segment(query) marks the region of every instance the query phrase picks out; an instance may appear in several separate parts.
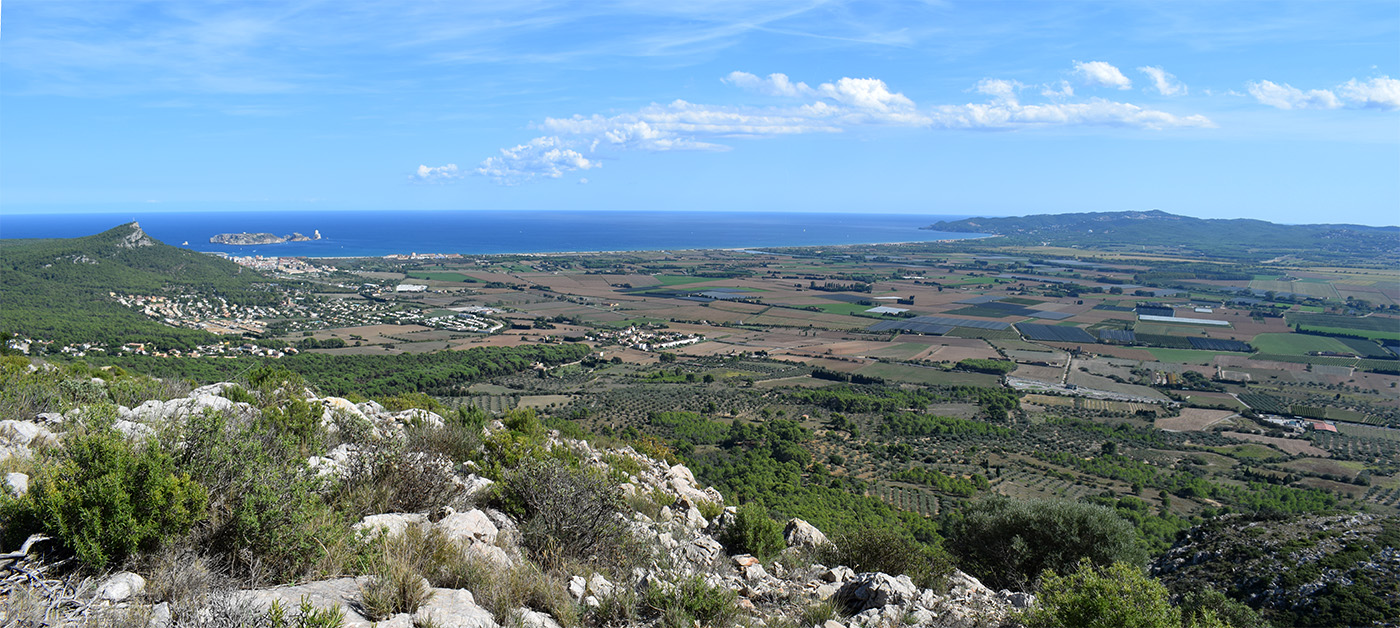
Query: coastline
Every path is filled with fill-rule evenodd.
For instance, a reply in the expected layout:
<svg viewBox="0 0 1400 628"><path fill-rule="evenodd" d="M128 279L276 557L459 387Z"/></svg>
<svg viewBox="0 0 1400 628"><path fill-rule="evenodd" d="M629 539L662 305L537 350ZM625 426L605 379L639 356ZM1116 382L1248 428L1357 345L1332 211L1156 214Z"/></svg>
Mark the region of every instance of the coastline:
<svg viewBox="0 0 1400 628"><path fill-rule="evenodd" d="M773 249L816 247L843 247L947 243L1003 237L999 234L970 234L964 238L946 238L931 240L918 240L829 244L796 244L762 247L706 247L686 248L672 247L653 249L638 248L633 249L549 251L473 253L460 252L392 253L381 255L270 255L264 254L256 255L266 258L280 257L332 260L365 259L384 259L393 256L415 255L423 259L453 255L461 256L482 257L512 256L527 257L598 255L637 253L720 251L764 255L791 255L763 249ZM217 251L201 251L191 248L189 250L210 255L233 257L255 257L255 255L242 255ZM405 261L411 261L418 258L403 257Z"/></svg>
<svg viewBox="0 0 1400 628"><path fill-rule="evenodd" d="M7 238L67 238L94 235L130 221L139 221L144 231L155 239L193 251L241 257L287 257L323 259L382 258L391 255L556 255L621 254L660 251L748 250L865 245L892 245L978 238L983 234L930 231L923 227L939 220L955 220L961 216L921 214L757 212L599 212L559 211L518 212L483 210L439 211L386 210L378 212L292 212L256 216L235 212L166 212L129 215L98 214L66 215L61 221L49 216L6 216L4 233ZM260 245L225 245L207 242L212 233L311 233L313 226L327 235L318 241L299 241Z"/></svg>

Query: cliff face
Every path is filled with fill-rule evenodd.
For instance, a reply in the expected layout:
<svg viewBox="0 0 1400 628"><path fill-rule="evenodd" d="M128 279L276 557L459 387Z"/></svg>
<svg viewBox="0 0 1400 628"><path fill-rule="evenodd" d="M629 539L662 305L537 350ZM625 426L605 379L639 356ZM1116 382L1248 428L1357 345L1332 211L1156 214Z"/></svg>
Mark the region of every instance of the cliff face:
<svg viewBox="0 0 1400 628"><path fill-rule="evenodd" d="M766 561L725 546L726 532L738 524L738 511L713 488L699 485L688 468L648 457L629 447L603 447L542 431L526 458L518 458L532 428L490 421L480 428L481 455L463 464L413 451L411 443L452 433L453 421L423 409L391 411L372 401L356 403L303 390L281 399L313 419L336 446L299 462L300 472L332 493L365 483L367 466L388 451L408 452L395 463L432 476L413 479L448 497L430 508L379 512L361 517L350 529L368 557L432 545L434 558L414 568L424 573L422 602L411 609L380 613L369 601L384 572L322 579L286 587L230 589L201 598L198 609L146 585L169 577L150 566L114 576L88 592L94 614L148 612L159 626L187 625L181 617L263 617L273 605L301 613L342 613L345 626L433 626L673 625L674 613L687 613L706 625L727 625L745 616L769 625L818 624L824 628L888 626L997 626L1034 600L1027 594L992 591L957 570L937 589L920 588L908 575L855 572L846 566L821 564L815 559L829 542L823 533L800 519L788 521L783 535L787 548ZM56 447L94 412L109 413L112 427L134 446L155 446L151 439L208 430L208 417L219 416L232 424L254 425L270 416L258 398L232 383L201 387L178 399L148 401L135 407L83 407L0 424L0 462L20 467L47 447ZM602 516L621 533L614 539L632 556L621 558L630 570L601 570L585 560L549 558L539 551L539 512L516 502L524 473L541 468L563 470L548 481L604 479L602 494L615 496L622 507ZM14 473L6 480L10 491L22 493L32 486L27 475ZM445 576L446 568L476 570L476 576ZM40 581L32 586L60 590L64 587ZM13 589L2 592L7 600L22 594ZM593 553L610 553L619 548L602 546ZM536 593L511 594L523 585ZM572 501L593 499L581 492ZM565 511L577 504L558 502ZM724 611L710 618L708 608ZM568 528L549 528L567 536Z"/></svg>

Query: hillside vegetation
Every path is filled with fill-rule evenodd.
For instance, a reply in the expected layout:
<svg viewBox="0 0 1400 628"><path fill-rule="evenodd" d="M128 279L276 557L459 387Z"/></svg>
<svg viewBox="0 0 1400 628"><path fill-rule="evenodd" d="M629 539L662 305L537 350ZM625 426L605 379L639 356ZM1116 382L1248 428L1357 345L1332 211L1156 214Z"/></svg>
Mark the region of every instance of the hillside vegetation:
<svg viewBox="0 0 1400 628"><path fill-rule="evenodd" d="M1361 262L1393 266L1400 258L1400 227L1374 227L1355 225L1282 225L1259 220L1237 219L1201 219L1152 210L1091 213L1077 213L998 218L972 218L955 221L940 221L927 228L940 231L989 233L1004 236L1013 244L1068 246L1112 250L1173 249L1176 253L1239 261L1257 262L1281 256L1317 262Z"/></svg>
<svg viewBox="0 0 1400 628"><path fill-rule="evenodd" d="M90 343L117 345L128 343L149 343L156 347L188 349L217 340L213 334L163 325L116 303L110 293L155 295L191 292L246 305L281 303L283 293L269 289L269 279L224 259L163 244L147 236L134 222L95 235L70 239L0 240L0 292L4 299L0 332L20 332L60 343Z"/></svg>

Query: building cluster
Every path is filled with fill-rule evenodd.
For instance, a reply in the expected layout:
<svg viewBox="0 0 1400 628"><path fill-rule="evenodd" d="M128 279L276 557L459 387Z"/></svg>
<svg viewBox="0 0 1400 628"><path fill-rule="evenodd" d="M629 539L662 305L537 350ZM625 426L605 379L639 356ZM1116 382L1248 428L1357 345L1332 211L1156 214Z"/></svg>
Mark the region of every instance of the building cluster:
<svg viewBox="0 0 1400 628"><path fill-rule="evenodd" d="M333 267L315 265L302 258L284 257L242 256L226 256L231 261L245 267L266 272L274 272L289 275L310 275L331 274L337 270Z"/></svg>
<svg viewBox="0 0 1400 628"><path fill-rule="evenodd" d="M230 303L222 297L197 295L127 295L110 292L109 296L123 306L137 310L143 314L171 326L203 330L218 334L244 334L261 335L266 331L267 321L271 319L291 318L301 313L302 308L288 300L282 308L266 306L245 306Z"/></svg>
<svg viewBox="0 0 1400 628"><path fill-rule="evenodd" d="M612 343L630 347L645 351L660 351L671 348L697 343L705 340L704 336L661 330L655 330L630 326L624 329L614 330L599 330L591 331L587 337L591 340L602 343Z"/></svg>
<svg viewBox="0 0 1400 628"><path fill-rule="evenodd" d="M393 254L385 255L383 259L394 260L402 260L406 261L413 260L461 259L463 255L455 253L448 254L430 253L421 254L414 252L407 254Z"/></svg>

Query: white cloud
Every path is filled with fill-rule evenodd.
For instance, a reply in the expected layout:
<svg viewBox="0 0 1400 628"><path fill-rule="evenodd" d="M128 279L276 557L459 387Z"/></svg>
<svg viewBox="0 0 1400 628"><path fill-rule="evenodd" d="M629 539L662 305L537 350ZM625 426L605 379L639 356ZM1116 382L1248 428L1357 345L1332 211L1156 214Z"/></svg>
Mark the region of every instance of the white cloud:
<svg viewBox="0 0 1400 628"><path fill-rule="evenodd" d="M892 93L882 80L870 78L865 79L843 78L833 83L823 83L818 89L819 93L840 103L863 109L879 111L889 111L897 109L913 109L914 102L900 93Z"/></svg>
<svg viewBox="0 0 1400 628"><path fill-rule="evenodd" d="M460 171L457 165L453 164L448 164L444 166L432 167L420 164L415 173L416 180L420 182L435 183L439 183L461 178L464 173Z"/></svg>
<svg viewBox="0 0 1400 628"><path fill-rule="evenodd" d="M904 94L893 91L881 79L844 78L812 87L777 73L764 78L744 72L732 72L721 81L746 90L797 100L790 105L761 107L705 105L678 100L665 104L652 104L635 111L616 114L547 118L536 127L545 135L484 160L476 172L508 185L538 178L557 178L568 172L599 167L598 155L629 151L666 152L676 150L729 151L728 140L819 133L840 133L858 128L877 126L919 129L981 129L1004 130L1058 126L1106 126L1145 129L1214 127L1213 122L1201 115L1181 116L1128 103L1095 98L1080 102L1062 102L1074 96L1074 89L1062 80L1059 91L1046 87L1056 102L1041 104L1022 104L1020 94L1028 86L1013 80L989 78L979 81L971 90L989 98L983 103L920 106Z"/></svg>
<svg viewBox="0 0 1400 628"><path fill-rule="evenodd" d="M1174 75L1164 71L1162 67L1144 66L1136 69L1150 77L1156 90L1163 96L1168 96L1185 95L1188 91L1186 86L1176 79Z"/></svg>
<svg viewBox="0 0 1400 628"><path fill-rule="evenodd" d="M734 71L721 80L726 83L768 95L779 96L794 98L810 95L813 91L809 86L802 82L792 83L786 74L777 73L771 74L765 79L752 74L740 71Z"/></svg>
<svg viewBox="0 0 1400 628"><path fill-rule="evenodd" d="M1016 81L997 79L983 79L976 85L976 92L991 96L997 101L1014 105L1018 102L1017 92L1024 86Z"/></svg>
<svg viewBox="0 0 1400 628"><path fill-rule="evenodd" d="M1338 89L1344 99L1360 107L1377 108L1388 110L1400 109L1400 80L1392 79L1387 76L1383 76L1363 82L1353 79L1342 85Z"/></svg>
<svg viewBox="0 0 1400 628"><path fill-rule="evenodd" d="M558 178L567 172L602 167L599 163L590 160L577 151L565 146L559 138L549 137L540 137L510 149L501 149L501 156L487 158L477 170L479 174L490 177L498 183L510 185L541 177Z"/></svg>
<svg viewBox="0 0 1400 628"><path fill-rule="evenodd" d="M1285 110L1298 109L1334 109L1343 105L1333 92L1326 90L1314 90L1304 91L1287 84L1279 85L1267 80L1247 83L1248 91L1259 103Z"/></svg>
<svg viewBox="0 0 1400 628"><path fill-rule="evenodd" d="M1074 96L1074 91L1072 86L1066 81L1061 80L1056 86L1047 85L1041 90L1041 95L1053 99L1062 99Z"/></svg>
<svg viewBox="0 0 1400 628"><path fill-rule="evenodd" d="M1081 62L1075 61L1073 73L1081 79L1087 85L1117 88L1121 90L1131 89L1131 81L1116 67L1104 61Z"/></svg>
<svg viewBox="0 0 1400 628"><path fill-rule="evenodd" d="M1010 129L1055 126L1105 126L1159 130L1169 128L1215 128L1215 124L1203 115L1179 116L1161 111L1147 109L1131 104L1095 98L1083 103L1056 103L1040 105L1023 105L1013 102L999 102L937 107L933 116L935 126L946 128L981 129Z"/></svg>

